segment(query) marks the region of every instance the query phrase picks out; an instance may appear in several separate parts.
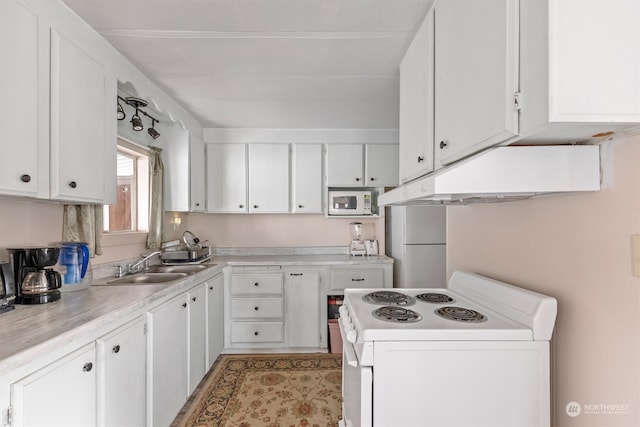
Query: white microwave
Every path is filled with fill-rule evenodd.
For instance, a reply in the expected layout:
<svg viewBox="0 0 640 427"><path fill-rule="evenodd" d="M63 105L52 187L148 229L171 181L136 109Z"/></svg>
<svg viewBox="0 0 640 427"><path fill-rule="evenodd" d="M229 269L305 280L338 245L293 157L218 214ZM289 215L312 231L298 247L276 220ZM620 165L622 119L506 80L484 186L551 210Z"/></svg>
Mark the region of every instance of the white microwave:
<svg viewBox="0 0 640 427"><path fill-rule="evenodd" d="M328 197L328 215L333 216L349 216L372 215L371 202L372 204L372 195L371 191L357 190L336 191L330 190Z"/></svg>

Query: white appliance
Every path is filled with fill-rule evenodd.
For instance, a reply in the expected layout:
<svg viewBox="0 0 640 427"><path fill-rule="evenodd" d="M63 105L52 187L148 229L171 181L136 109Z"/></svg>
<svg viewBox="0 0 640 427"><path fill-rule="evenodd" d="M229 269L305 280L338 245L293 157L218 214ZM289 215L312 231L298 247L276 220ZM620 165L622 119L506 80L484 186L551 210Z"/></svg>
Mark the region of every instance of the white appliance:
<svg viewBox="0 0 640 427"><path fill-rule="evenodd" d="M385 216L386 222L386 254L394 259L394 287L401 288L415 288L446 287L446 207L442 206L394 206L388 207Z"/></svg>
<svg viewBox="0 0 640 427"><path fill-rule="evenodd" d="M600 187L600 166L599 147L594 145L568 146L508 146L495 148L468 159L447 167L380 195L378 199L378 205L427 204L466 204L470 203L506 201L529 198L540 195L564 192L598 191Z"/></svg>
<svg viewBox="0 0 640 427"><path fill-rule="evenodd" d="M474 274L454 272L446 288L424 289L347 289L340 312L339 326L343 339L343 418L339 424L343 427L420 427L426 426L451 427L533 427L550 426L550 366L549 343L556 319L557 303L553 298ZM454 320L440 316L439 312L463 320ZM373 313L379 311L388 318L379 318Z"/></svg>
<svg viewBox="0 0 640 427"><path fill-rule="evenodd" d="M372 197L372 192L365 190L330 190L328 193L328 215L335 216L354 216L371 215L372 213L371 203Z"/></svg>

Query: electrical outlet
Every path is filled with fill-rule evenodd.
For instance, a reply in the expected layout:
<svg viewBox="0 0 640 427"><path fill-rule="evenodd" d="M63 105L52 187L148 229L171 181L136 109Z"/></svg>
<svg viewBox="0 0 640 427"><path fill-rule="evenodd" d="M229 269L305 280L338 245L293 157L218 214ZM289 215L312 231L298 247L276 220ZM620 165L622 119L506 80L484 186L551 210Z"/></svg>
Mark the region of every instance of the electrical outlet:
<svg viewBox="0 0 640 427"><path fill-rule="evenodd" d="M640 235L636 234L631 236L632 244L632 257L633 277L640 277Z"/></svg>

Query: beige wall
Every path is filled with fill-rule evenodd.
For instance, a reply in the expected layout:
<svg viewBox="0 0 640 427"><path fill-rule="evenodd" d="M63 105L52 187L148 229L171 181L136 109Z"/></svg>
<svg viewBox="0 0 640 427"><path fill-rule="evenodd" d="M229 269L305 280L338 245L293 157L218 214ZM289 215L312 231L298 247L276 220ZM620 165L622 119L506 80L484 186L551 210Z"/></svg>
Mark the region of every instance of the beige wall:
<svg viewBox="0 0 640 427"><path fill-rule="evenodd" d="M631 234L640 234L640 137L634 137L608 145L612 156L608 188L598 193L549 197L533 200L501 204L449 207L447 219L448 235L448 273L457 270L468 270L509 282L556 297L560 304L553 343L554 426L600 426L615 427L640 425L640 279L632 276ZM582 405L583 413L573 419L566 414L565 407L572 400ZM602 414L607 410L600 406L583 405L620 405L621 414ZM599 413L585 413L586 408Z"/></svg>

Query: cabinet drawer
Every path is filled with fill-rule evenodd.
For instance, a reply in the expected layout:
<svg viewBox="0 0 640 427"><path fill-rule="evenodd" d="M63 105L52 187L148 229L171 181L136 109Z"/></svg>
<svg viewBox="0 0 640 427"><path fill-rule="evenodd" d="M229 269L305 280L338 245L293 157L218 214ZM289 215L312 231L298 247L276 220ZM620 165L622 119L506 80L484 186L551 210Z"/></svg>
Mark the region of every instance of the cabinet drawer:
<svg viewBox="0 0 640 427"><path fill-rule="evenodd" d="M283 302L282 298L240 298L240 299L231 299L231 319L271 318L280 319L283 315Z"/></svg>
<svg viewBox="0 0 640 427"><path fill-rule="evenodd" d="M266 343L271 342L275 343L283 341L283 322L231 322L231 339L232 343Z"/></svg>
<svg viewBox="0 0 640 427"><path fill-rule="evenodd" d="M232 274L231 279L231 295L251 295L274 294L281 295L283 290L283 277L282 273L275 273L271 274Z"/></svg>
<svg viewBox="0 0 640 427"><path fill-rule="evenodd" d="M384 275L382 269L345 269L343 270L333 270L331 273L331 288L334 289L357 288L369 288L384 287Z"/></svg>

